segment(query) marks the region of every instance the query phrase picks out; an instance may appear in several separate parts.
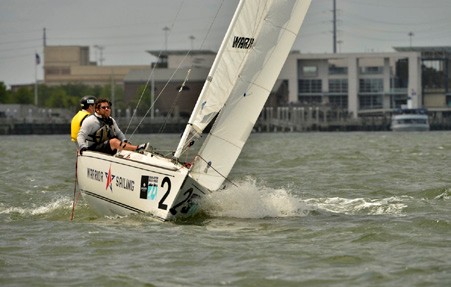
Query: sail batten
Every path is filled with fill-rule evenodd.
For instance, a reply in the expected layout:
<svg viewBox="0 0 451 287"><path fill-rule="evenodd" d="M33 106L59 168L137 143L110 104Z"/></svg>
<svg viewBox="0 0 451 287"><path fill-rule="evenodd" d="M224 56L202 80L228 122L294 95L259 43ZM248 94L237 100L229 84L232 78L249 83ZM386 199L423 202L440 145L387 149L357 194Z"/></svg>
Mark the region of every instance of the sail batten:
<svg viewBox="0 0 451 287"><path fill-rule="evenodd" d="M201 132L215 118L215 122L211 130L199 152L199 157L194 163L191 172L191 176L202 185L211 190L219 189L230 172L251 132L258 117L269 95L296 38L311 1L312 0L241 0L235 13L203 88L184 134L192 134L194 125Z"/></svg>

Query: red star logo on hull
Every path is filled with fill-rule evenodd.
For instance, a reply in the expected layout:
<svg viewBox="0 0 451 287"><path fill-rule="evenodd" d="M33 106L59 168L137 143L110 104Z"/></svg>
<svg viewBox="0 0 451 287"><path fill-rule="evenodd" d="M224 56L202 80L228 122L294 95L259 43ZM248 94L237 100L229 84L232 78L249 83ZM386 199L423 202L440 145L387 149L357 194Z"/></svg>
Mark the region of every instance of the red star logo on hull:
<svg viewBox="0 0 451 287"><path fill-rule="evenodd" d="M108 186L112 192L112 183L115 176L113 174L112 176L111 168L111 164L107 173L106 190L108 189Z"/></svg>

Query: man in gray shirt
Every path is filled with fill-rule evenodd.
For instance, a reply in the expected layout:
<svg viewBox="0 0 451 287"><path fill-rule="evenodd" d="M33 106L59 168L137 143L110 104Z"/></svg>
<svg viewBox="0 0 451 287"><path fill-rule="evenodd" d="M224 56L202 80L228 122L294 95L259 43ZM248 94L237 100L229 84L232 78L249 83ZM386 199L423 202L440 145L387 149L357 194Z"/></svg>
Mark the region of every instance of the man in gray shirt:
<svg viewBox="0 0 451 287"><path fill-rule="evenodd" d="M142 144L137 146L128 143L123 133L119 128L115 120L111 116L111 102L104 98L99 98L95 104L95 113L87 117L83 122L77 137L77 141L80 155L86 150L97 151L113 155L119 150L123 149L132 151L143 152L149 147L149 143Z"/></svg>

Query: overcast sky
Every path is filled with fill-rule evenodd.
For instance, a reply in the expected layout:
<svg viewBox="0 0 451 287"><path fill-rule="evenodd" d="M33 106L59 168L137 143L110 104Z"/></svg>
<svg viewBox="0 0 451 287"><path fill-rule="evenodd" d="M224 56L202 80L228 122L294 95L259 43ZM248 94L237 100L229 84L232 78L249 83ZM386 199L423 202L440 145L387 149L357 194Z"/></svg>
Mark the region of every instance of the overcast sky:
<svg viewBox="0 0 451 287"><path fill-rule="evenodd" d="M35 82L35 51L43 58L43 27L47 30L47 45L82 45L91 47L91 61L99 60L100 52L94 46L103 47L103 65L145 65L154 60L145 50L164 50L166 37L163 27L170 28L167 34L167 49L207 49L217 51L228 24L239 0L44 0L0 0L0 80L9 85ZM451 0L337 0L337 9L339 52L390 52L394 46L409 46L411 40L413 46L451 46ZM333 0L313 0L294 48L304 53L331 53L333 48L332 41L332 14ZM37 79L43 80L42 63L38 67ZM409 32L414 34L409 38Z"/></svg>

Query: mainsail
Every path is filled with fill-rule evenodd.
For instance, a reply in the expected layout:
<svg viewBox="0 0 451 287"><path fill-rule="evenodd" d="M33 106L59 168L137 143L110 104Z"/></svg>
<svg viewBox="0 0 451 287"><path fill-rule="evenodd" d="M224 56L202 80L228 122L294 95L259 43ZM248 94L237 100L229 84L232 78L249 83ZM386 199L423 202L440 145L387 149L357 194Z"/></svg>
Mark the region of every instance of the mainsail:
<svg viewBox="0 0 451 287"><path fill-rule="evenodd" d="M310 4L312 0L241 0L238 6L220 49L210 71L209 75L200 95L174 157L179 157L190 138L194 134L200 134L217 115L214 125L199 152L194 162L191 175L198 183L211 190L219 189L230 172L251 132L260 112L270 93L296 38Z"/></svg>

